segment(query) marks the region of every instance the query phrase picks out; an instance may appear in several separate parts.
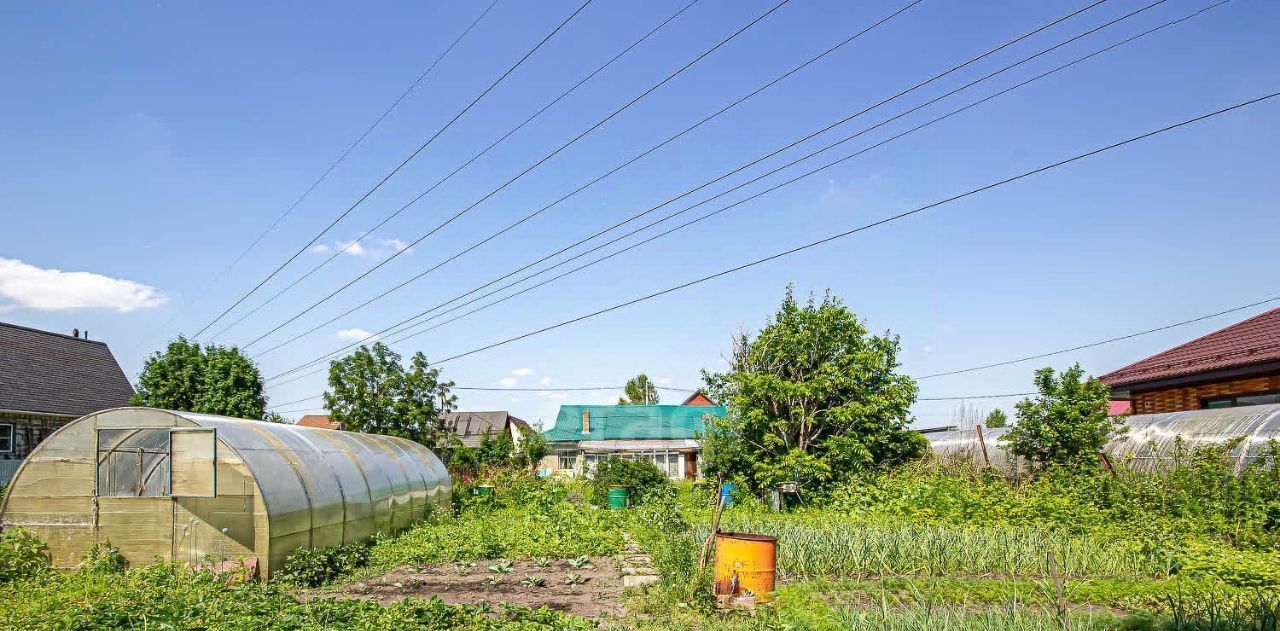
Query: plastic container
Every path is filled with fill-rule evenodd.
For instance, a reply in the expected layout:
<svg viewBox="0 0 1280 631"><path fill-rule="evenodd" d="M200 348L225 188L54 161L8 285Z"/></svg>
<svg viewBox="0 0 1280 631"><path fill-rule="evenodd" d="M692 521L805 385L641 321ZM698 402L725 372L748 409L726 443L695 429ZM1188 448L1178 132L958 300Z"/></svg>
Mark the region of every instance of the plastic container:
<svg viewBox="0 0 1280 631"><path fill-rule="evenodd" d="M629 507L630 491L629 487L623 486L610 486L608 490L607 503L608 510L619 510Z"/></svg>
<svg viewBox="0 0 1280 631"><path fill-rule="evenodd" d="M733 484L726 483L721 485L720 496L725 507L731 506L732 502L732 493L738 488Z"/></svg>

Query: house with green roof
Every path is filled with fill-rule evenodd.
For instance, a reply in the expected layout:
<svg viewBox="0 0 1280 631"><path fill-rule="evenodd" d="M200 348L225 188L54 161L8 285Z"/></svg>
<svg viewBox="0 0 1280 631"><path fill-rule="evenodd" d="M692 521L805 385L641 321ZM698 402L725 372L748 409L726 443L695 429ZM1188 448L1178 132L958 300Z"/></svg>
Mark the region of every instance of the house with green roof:
<svg viewBox="0 0 1280 631"><path fill-rule="evenodd" d="M686 478L693 479L699 476L698 458L701 448L699 440L708 420L725 416L724 406L708 405L563 405L553 427L545 432L549 448L548 455L541 464L542 469L553 474L568 475L589 474L600 460L615 456L649 460L674 479Z"/></svg>

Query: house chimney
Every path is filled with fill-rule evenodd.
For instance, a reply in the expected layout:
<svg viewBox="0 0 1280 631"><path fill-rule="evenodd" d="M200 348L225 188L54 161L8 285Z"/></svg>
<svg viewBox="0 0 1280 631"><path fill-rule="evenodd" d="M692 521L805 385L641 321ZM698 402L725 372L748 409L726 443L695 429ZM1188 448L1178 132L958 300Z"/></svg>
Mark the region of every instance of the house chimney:
<svg viewBox="0 0 1280 631"><path fill-rule="evenodd" d="M582 410L582 434L589 434L591 430L590 425L590 414L589 410Z"/></svg>
<svg viewBox="0 0 1280 631"><path fill-rule="evenodd" d="M77 328L73 328L73 337L77 338L77 340L80 336L79 329Z"/></svg>
<svg viewBox="0 0 1280 631"><path fill-rule="evenodd" d="M89 338L89 334L88 330L85 330L83 333L83 339L88 340Z"/></svg>

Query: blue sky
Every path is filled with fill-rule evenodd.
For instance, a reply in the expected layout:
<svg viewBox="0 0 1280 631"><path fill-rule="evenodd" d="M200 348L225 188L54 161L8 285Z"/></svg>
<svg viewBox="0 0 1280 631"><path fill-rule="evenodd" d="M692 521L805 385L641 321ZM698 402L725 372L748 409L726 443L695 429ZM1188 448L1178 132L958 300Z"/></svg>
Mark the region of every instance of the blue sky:
<svg viewBox="0 0 1280 631"><path fill-rule="evenodd" d="M355 200L577 7L578 2L502 0L344 164L218 284L206 286L347 147L482 10L488 3L228 3L38 4L7 12L0 31L6 95L0 106L0 320L59 331L78 327L109 343L131 377L168 336L197 331ZM447 376L463 386L610 386L642 370L671 387L696 387L700 368L718 369L735 330L760 327L792 282L799 293L833 291L875 329L901 335L904 371L917 375L998 361L1152 327L1275 295L1280 103L1267 102L781 260L585 322L441 365ZM905 4L794 0L693 68L446 228L249 351L268 377L348 343L342 331L375 331L699 184L1077 7L1082 3L927 1L671 145L393 295L271 353L258 353L399 283L578 186ZM602 264L396 346L442 358L570 318L1195 115L1274 91L1280 84L1280 5L1262 0L1236 0ZM666 28L392 222L308 280L216 339L246 344L466 206L764 11L774 3L701 0ZM688 2L597 0L322 241L330 249L350 241ZM1172 0L873 133L848 148L857 148L1208 3ZM1067 22L836 130L851 133L1144 4L1111 0ZM1101 373L1265 309L1259 309L1053 359ZM616 393L460 393L463 409L504 409L549 426L559 404L608 402ZM1022 392L1036 363L922 381L923 398ZM319 375L268 390L277 404L320 393L324 384ZM914 413L923 424L949 421L957 402L919 402ZM710 195L801 154L789 153L712 188ZM325 258L309 251L280 276L290 281ZM283 285L277 282L245 303L252 307ZM973 401L1011 410L1013 399Z"/></svg>

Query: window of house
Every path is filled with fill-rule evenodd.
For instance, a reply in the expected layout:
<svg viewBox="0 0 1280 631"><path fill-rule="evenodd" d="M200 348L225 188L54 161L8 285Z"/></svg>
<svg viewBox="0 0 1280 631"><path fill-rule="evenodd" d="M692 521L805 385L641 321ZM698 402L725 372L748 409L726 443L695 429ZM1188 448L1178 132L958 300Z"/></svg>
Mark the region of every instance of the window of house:
<svg viewBox="0 0 1280 631"><path fill-rule="evenodd" d="M0 426L0 453L9 453L13 451L14 445L14 425L10 423L2 423Z"/></svg>
<svg viewBox="0 0 1280 631"><path fill-rule="evenodd" d="M1273 404L1280 403L1280 392L1270 393L1230 396L1209 398L1202 400L1202 407L1208 409L1213 409L1257 405Z"/></svg>
<svg viewBox="0 0 1280 631"><path fill-rule="evenodd" d="M576 455L568 455L562 454L558 456L558 469L574 469L576 465Z"/></svg>

